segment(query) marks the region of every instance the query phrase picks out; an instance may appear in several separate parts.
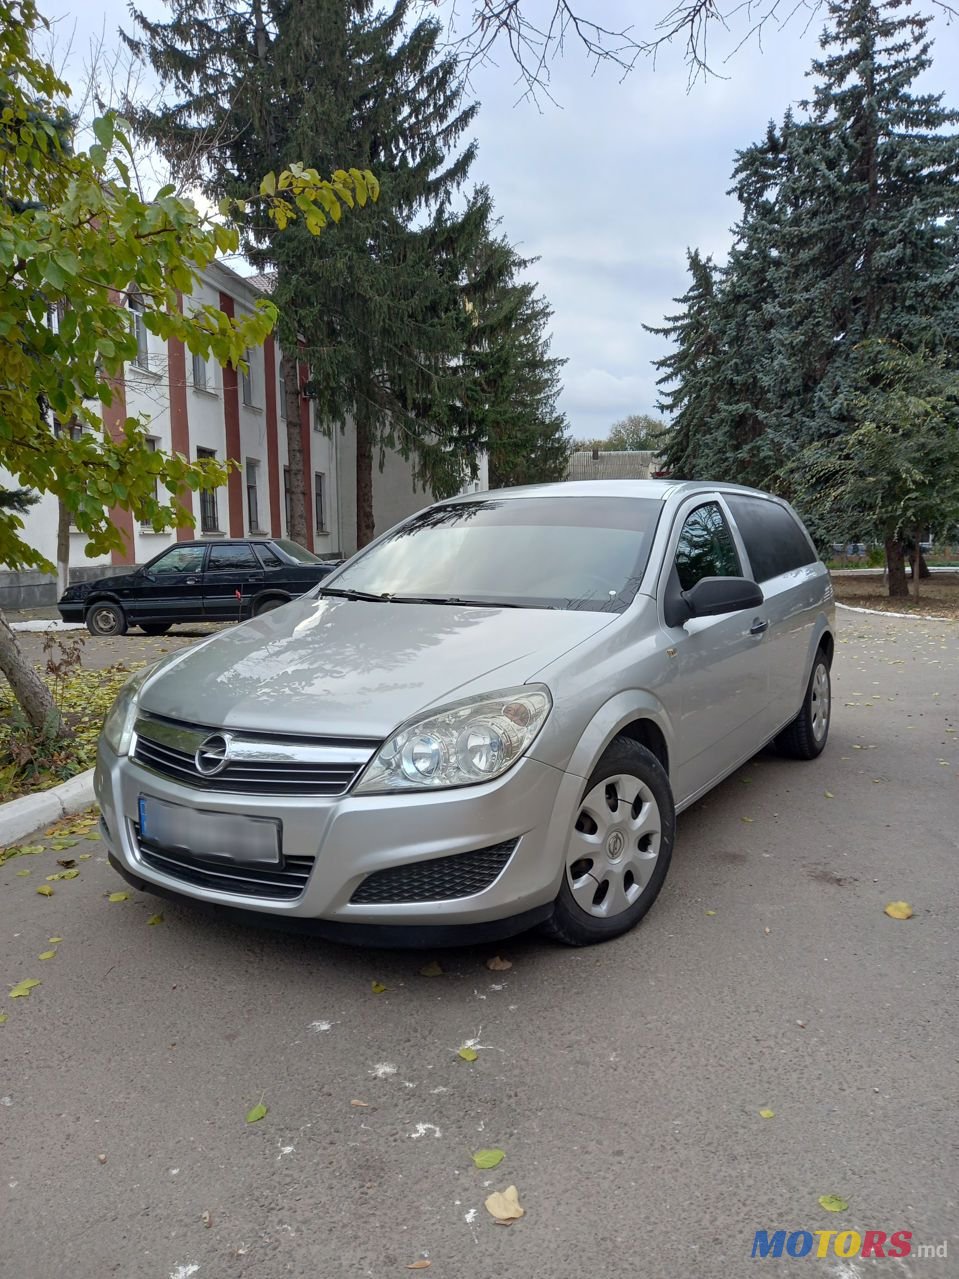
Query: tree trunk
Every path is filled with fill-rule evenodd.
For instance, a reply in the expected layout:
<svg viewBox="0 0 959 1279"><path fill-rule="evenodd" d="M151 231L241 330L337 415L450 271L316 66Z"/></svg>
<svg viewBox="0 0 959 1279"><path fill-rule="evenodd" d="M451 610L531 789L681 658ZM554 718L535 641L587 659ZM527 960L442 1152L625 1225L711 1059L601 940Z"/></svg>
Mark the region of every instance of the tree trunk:
<svg viewBox="0 0 959 1279"><path fill-rule="evenodd" d="M293 361L284 358L284 382L286 401L287 444L290 485L290 512L288 537L306 547L308 540L305 495L305 479L300 410L300 393L297 364Z"/></svg>
<svg viewBox="0 0 959 1279"><path fill-rule="evenodd" d="M57 579L57 599L61 597L69 584L70 532L71 512L63 500L59 498L58 505L58 520L56 557Z"/></svg>
<svg viewBox="0 0 959 1279"><path fill-rule="evenodd" d="M916 529L913 540L912 557L912 566L913 597L916 602L919 602L920 592L920 566L921 550L920 545L921 529Z"/></svg>
<svg viewBox="0 0 959 1279"><path fill-rule="evenodd" d="M924 580L928 579L932 576L924 554L920 545L919 554L919 578Z"/></svg>
<svg viewBox="0 0 959 1279"><path fill-rule="evenodd" d="M357 549L361 549L373 539L374 533L373 478L373 445L368 402L362 400L357 405L355 411L356 446L356 511Z"/></svg>
<svg viewBox="0 0 959 1279"><path fill-rule="evenodd" d="M887 536L885 542L889 594L890 598L908 598L909 593L905 570L905 557L902 543L896 536Z"/></svg>
<svg viewBox="0 0 959 1279"><path fill-rule="evenodd" d="M58 709L48 688L27 660L20 649L15 635L0 611L0 671L6 678L16 699L31 725L36 729L58 736L62 731L62 722Z"/></svg>

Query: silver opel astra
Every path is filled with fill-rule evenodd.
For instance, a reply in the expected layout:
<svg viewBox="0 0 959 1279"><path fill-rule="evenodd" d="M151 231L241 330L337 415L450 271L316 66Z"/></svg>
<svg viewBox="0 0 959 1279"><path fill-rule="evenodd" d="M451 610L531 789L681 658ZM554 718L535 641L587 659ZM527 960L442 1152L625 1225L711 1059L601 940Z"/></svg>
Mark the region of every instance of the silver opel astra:
<svg viewBox="0 0 959 1279"><path fill-rule="evenodd" d="M537 925L562 942L579 945L611 939L636 925L665 882L678 814L771 741L786 755L810 761L822 752L829 729L834 610L830 578L799 518L784 501L744 487L661 481L596 481L555 484L468 495L431 506L382 535L301 600L204 640L136 673L121 691L101 733L95 781L111 863L137 889L183 897L362 943L433 945L504 937Z"/></svg>

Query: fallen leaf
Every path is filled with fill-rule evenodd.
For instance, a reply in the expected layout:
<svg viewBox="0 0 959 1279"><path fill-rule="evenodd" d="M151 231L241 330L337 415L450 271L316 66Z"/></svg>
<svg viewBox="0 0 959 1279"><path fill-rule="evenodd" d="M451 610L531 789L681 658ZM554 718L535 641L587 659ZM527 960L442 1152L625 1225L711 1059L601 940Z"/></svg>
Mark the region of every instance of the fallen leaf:
<svg viewBox="0 0 959 1279"><path fill-rule="evenodd" d="M64 938L57 936L53 936L47 939L50 944L57 944L62 942Z"/></svg>
<svg viewBox="0 0 959 1279"><path fill-rule="evenodd" d="M769 935L771 933L771 929L768 927L764 927L764 931L763 929L765 935Z"/></svg>
<svg viewBox="0 0 959 1279"><path fill-rule="evenodd" d="M824 796L828 798L835 798L835 795L827 790L828 791L824 791Z"/></svg>
<svg viewBox="0 0 959 1279"><path fill-rule="evenodd" d="M57 859L57 864L64 868L68 869L73 868L76 864L76 859Z"/></svg>
<svg viewBox="0 0 959 1279"><path fill-rule="evenodd" d="M842 1212L848 1210L848 1203L837 1195L824 1195L819 1197L818 1201L821 1207L830 1212Z"/></svg>
<svg viewBox="0 0 959 1279"><path fill-rule="evenodd" d="M0 1025L4 1024L7 1019L7 1014L4 1013L0 1013Z"/></svg>
<svg viewBox="0 0 959 1279"><path fill-rule="evenodd" d="M472 1159L475 1167L479 1169L491 1169L499 1165L505 1157L505 1151L498 1149L493 1148L479 1150L472 1155Z"/></svg>
<svg viewBox="0 0 959 1279"><path fill-rule="evenodd" d="M104 1153L98 1153L97 1158L98 1162L102 1165L107 1164L107 1155Z"/></svg>
<svg viewBox="0 0 959 1279"><path fill-rule="evenodd" d="M78 841L74 839L67 839L62 838L51 841L51 848L56 851L61 851L75 846Z"/></svg>
<svg viewBox="0 0 959 1279"><path fill-rule="evenodd" d="M150 917L147 922L149 926L155 926L164 922L164 917L161 912Z"/></svg>
<svg viewBox="0 0 959 1279"><path fill-rule="evenodd" d="M20 855L30 855L40 853L44 851L44 845L25 845L20 847Z"/></svg>
<svg viewBox="0 0 959 1279"><path fill-rule="evenodd" d="M36 892L40 895L47 897L51 897L54 893L54 891L47 883L37 888Z"/></svg>
<svg viewBox="0 0 959 1279"><path fill-rule="evenodd" d="M62 872L59 872L46 876L46 880L49 882L53 882L61 880L64 876Z"/></svg>
<svg viewBox="0 0 959 1279"><path fill-rule="evenodd" d="M758 1112L760 1117L766 1120L770 1119L774 1117L774 1112L770 1109L762 1109Z"/></svg>
<svg viewBox="0 0 959 1279"><path fill-rule="evenodd" d="M208 1211L204 1211L201 1215L201 1221L204 1226L209 1229L212 1225L212 1214Z"/></svg>
<svg viewBox="0 0 959 1279"><path fill-rule="evenodd" d="M459 1048L458 1056L465 1061L470 1062L477 1060L479 1054L477 1052L474 1048L467 1046Z"/></svg>
<svg viewBox="0 0 959 1279"><path fill-rule="evenodd" d="M28 978L21 981L10 990L9 994L11 998L17 998L29 996L32 989L40 985L42 983L37 979Z"/></svg>
<svg viewBox="0 0 959 1279"><path fill-rule="evenodd" d="M91 859L92 854L79 854L77 860L87 860Z"/></svg>
<svg viewBox="0 0 959 1279"><path fill-rule="evenodd" d="M519 1204L517 1187L512 1185L502 1192L492 1192L485 1201L486 1210L499 1222L508 1223L520 1218L524 1215L525 1211Z"/></svg>
<svg viewBox="0 0 959 1279"><path fill-rule="evenodd" d="M370 1103L357 1099L352 1099L350 1103L352 1107L369 1107Z"/></svg>
<svg viewBox="0 0 959 1279"><path fill-rule="evenodd" d="M443 970L438 961L432 961L419 969L419 974L425 977L435 977L443 975Z"/></svg>
<svg viewBox="0 0 959 1279"><path fill-rule="evenodd" d="M913 917L914 912L909 904L903 901L895 901L887 904L884 909L884 913L891 918L898 920L907 920Z"/></svg>
<svg viewBox="0 0 959 1279"><path fill-rule="evenodd" d="M23 869L16 872L18 877L25 877L30 875L31 871L28 869Z"/></svg>
<svg viewBox="0 0 959 1279"><path fill-rule="evenodd" d="M715 916L717 912L711 909L709 909L704 912L708 916Z"/></svg>
<svg viewBox="0 0 959 1279"><path fill-rule="evenodd" d="M63 871L59 877L64 880L71 880L77 878L81 872L77 869L70 869Z"/></svg>
<svg viewBox="0 0 959 1279"><path fill-rule="evenodd" d="M750 817L743 816L740 820L746 823L753 823L754 819Z"/></svg>
<svg viewBox="0 0 959 1279"><path fill-rule="evenodd" d="M496 956L486 960L486 966L489 971L506 971L512 968L512 961Z"/></svg>
<svg viewBox="0 0 959 1279"><path fill-rule="evenodd" d="M49 960L55 957L57 953L56 949L53 949L43 952L38 955L38 960Z"/></svg>
<svg viewBox="0 0 959 1279"><path fill-rule="evenodd" d="M431 1261L427 1259L420 1259L412 1263L408 1264L406 1268L409 1270L422 1270L431 1267Z"/></svg>
<svg viewBox="0 0 959 1279"><path fill-rule="evenodd" d="M268 1109L262 1102L257 1104L248 1111L245 1117L246 1123L251 1124L261 1120L268 1114Z"/></svg>
<svg viewBox="0 0 959 1279"><path fill-rule="evenodd" d="M129 896L128 892L118 891L108 894L108 901L112 903L121 902L129 900Z"/></svg>
<svg viewBox="0 0 959 1279"><path fill-rule="evenodd" d="M377 995L385 992L387 988L384 984L378 981L373 981L371 984L372 993Z"/></svg>

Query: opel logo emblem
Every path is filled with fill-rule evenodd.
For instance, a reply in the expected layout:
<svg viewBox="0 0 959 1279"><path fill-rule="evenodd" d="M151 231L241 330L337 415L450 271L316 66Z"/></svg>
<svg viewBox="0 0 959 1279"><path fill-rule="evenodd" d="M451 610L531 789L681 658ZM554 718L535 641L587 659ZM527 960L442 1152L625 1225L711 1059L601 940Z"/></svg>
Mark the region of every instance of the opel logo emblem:
<svg viewBox="0 0 959 1279"><path fill-rule="evenodd" d="M607 852L610 857L614 859L620 856L623 852L626 846L626 840L623 834L618 831L613 831L610 835L607 841Z"/></svg>
<svg viewBox="0 0 959 1279"><path fill-rule="evenodd" d="M202 775L207 777L214 776L222 772L230 762L230 748L233 738L228 734L217 733L206 738L200 745L195 754L194 760L197 771Z"/></svg>

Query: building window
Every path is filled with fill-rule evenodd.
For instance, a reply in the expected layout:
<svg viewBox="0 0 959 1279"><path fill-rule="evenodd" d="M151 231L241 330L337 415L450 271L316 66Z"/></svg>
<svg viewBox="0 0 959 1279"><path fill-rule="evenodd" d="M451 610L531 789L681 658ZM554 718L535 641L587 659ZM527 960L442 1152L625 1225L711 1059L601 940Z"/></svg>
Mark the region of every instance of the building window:
<svg viewBox="0 0 959 1279"><path fill-rule="evenodd" d="M129 308L132 314L133 329L136 340L137 350L132 362L136 366L145 371L149 371L149 359L148 334L144 320L144 305L142 296L138 293L130 293L129 298Z"/></svg>
<svg viewBox="0 0 959 1279"><path fill-rule="evenodd" d="M324 532L326 528L325 487L325 476L321 473L314 473L314 500L316 527L316 532Z"/></svg>
<svg viewBox="0 0 959 1279"><path fill-rule="evenodd" d="M144 438L144 446L147 452L153 453L157 452L158 438L148 436ZM140 527L146 529L152 529L152 520L140 518ZM158 501L158 481L154 477L153 486L153 498Z"/></svg>
<svg viewBox="0 0 959 1279"><path fill-rule="evenodd" d="M253 390L253 374L250 349L245 349L243 359L245 367L241 367L240 373L242 392L242 401L244 405L250 407L254 406Z"/></svg>
<svg viewBox="0 0 959 1279"><path fill-rule="evenodd" d="M285 531L288 537L290 532L292 513L292 503L291 474L290 469L287 465L283 470L284 490L284 499Z"/></svg>
<svg viewBox="0 0 959 1279"><path fill-rule="evenodd" d="M200 490L200 522L201 532L206 533L218 532L217 489L212 489ZM210 459L216 458L216 450L197 447L197 460Z"/></svg>
<svg viewBox="0 0 959 1279"><path fill-rule="evenodd" d="M252 533L260 529L258 513L257 487L259 463L247 458L245 470L246 478L247 510L249 531Z"/></svg>
<svg viewBox="0 0 959 1279"><path fill-rule="evenodd" d="M207 390L208 388L206 360L198 354L193 354L192 359L193 381L194 388L200 390Z"/></svg>

